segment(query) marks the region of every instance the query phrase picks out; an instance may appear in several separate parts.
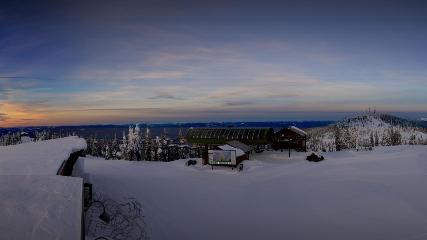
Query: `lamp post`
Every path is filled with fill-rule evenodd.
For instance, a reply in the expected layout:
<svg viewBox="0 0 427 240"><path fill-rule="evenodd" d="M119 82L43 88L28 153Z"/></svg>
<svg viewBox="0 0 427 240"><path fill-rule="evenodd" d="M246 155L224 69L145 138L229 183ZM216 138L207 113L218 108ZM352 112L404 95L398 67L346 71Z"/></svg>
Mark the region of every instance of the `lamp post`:
<svg viewBox="0 0 427 240"><path fill-rule="evenodd" d="M294 140L292 139L285 139L284 141L286 144L288 148L288 155L290 159L291 153L291 148L290 143Z"/></svg>

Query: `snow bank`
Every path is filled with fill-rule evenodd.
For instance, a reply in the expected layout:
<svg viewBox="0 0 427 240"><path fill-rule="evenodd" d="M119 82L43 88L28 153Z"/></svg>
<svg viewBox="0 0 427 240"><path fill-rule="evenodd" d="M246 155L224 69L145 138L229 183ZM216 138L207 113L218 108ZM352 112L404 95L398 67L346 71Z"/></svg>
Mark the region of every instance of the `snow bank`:
<svg viewBox="0 0 427 240"><path fill-rule="evenodd" d="M86 147L86 142L84 139L74 136L69 137L36 142L31 142L22 144L7 146L0 146L0 175L55 175L65 159L66 161L71 153L87 148Z"/></svg>
<svg viewBox="0 0 427 240"><path fill-rule="evenodd" d="M396 146L376 148L372 151L348 151L325 153L326 160L319 163L310 162L303 160L306 153L292 153L290 160L287 152L267 152L251 155L252 160L243 162L245 167L243 172L233 171L223 168L213 171L199 165L187 167L184 160L166 163L157 162L100 161L87 158L79 160L83 170L89 174L95 190L117 199L134 197L143 204L147 223L151 230L153 240L182 239L326 239L345 239L349 240L372 239L378 240L425 239L427 230L427 187L427 146Z"/></svg>

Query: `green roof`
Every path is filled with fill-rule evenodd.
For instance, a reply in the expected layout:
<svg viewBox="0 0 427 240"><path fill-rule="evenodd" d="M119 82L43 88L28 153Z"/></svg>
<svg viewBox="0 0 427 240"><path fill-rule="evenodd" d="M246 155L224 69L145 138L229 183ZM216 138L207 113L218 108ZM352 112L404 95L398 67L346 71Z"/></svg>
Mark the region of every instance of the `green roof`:
<svg viewBox="0 0 427 240"><path fill-rule="evenodd" d="M199 144L225 144L230 141L235 140L239 141L248 145L252 145L267 144L271 142L274 136L274 132L272 128L190 128L187 134L187 139L190 143Z"/></svg>

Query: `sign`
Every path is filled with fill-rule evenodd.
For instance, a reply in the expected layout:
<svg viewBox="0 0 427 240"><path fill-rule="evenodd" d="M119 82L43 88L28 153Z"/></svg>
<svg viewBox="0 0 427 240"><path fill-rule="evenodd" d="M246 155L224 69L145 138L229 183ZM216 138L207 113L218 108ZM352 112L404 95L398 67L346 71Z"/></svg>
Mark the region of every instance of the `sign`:
<svg viewBox="0 0 427 240"><path fill-rule="evenodd" d="M236 151L234 150L208 150L209 160L209 164L212 165L236 165Z"/></svg>

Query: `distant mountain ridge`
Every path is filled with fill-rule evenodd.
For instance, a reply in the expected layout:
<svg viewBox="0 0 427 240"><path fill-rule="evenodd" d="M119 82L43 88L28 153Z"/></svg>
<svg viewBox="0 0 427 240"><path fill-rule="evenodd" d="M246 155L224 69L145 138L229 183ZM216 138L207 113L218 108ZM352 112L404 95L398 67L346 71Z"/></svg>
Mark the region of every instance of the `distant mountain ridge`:
<svg viewBox="0 0 427 240"><path fill-rule="evenodd" d="M406 144L414 145L415 144L427 144L427 134L426 129L421 126L418 122L405 119L387 114L369 112L354 117L350 117L329 126L320 128L315 128L308 131L308 148L314 151L338 151L344 149L366 149L378 146L386 146Z"/></svg>
<svg viewBox="0 0 427 240"><path fill-rule="evenodd" d="M138 124L140 128L150 128L151 132L153 136L160 136L166 132L168 136L173 138L178 136L179 132L186 133L187 129L192 128L201 128L206 127L213 128L236 127L246 128L257 127L270 127L276 130L290 126L296 126L300 128L309 128L320 127L330 125L334 121L270 121L246 122L240 121L242 122L212 122L166 123L142 123ZM0 128L0 136L4 134L24 131L33 136L35 132L40 132L46 130L61 136L66 136L70 134L75 134L85 138L90 137L111 139L115 137L120 137L128 132L129 126L135 124L127 124L115 125L109 124L107 125L91 125L69 126L58 126L11 128Z"/></svg>

